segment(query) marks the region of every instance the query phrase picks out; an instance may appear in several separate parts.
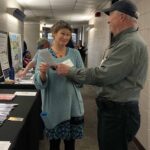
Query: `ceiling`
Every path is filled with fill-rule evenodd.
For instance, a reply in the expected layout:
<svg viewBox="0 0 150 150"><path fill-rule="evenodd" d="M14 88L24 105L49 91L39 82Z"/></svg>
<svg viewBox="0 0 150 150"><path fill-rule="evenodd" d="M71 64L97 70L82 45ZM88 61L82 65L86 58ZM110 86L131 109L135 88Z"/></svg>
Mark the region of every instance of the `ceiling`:
<svg viewBox="0 0 150 150"><path fill-rule="evenodd" d="M105 6L110 0L17 0L17 1L21 6L24 10L26 17L25 21L32 21L49 23L53 23L57 21L58 20L63 20L75 23L83 23L88 21L97 11Z"/></svg>

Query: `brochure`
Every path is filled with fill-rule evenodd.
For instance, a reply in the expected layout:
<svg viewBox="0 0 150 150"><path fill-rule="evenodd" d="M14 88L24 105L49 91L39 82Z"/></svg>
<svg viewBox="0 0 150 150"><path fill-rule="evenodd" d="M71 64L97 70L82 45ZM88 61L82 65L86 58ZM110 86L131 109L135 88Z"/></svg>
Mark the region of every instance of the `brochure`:
<svg viewBox="0 0 150 150"><path fill-rule="evenodd" d="M14 99L15 98L15 94L0 94L0 100L8 100L9 101Z"/></svg>

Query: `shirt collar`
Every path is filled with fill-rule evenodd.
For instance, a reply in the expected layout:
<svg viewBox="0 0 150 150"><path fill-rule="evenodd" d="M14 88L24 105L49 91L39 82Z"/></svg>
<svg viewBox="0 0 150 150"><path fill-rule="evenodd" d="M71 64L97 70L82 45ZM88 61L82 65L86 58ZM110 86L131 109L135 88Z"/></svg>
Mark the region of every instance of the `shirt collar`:
<svg viewBox="0 0 150 150"><path fill-rule="evenodd" d="M129 28L121 32L114 37L112 38L112 42L115 42L116 41L126 34L133 32L139 31L138 30L138 28L130 27L132 28Z"/></svg>

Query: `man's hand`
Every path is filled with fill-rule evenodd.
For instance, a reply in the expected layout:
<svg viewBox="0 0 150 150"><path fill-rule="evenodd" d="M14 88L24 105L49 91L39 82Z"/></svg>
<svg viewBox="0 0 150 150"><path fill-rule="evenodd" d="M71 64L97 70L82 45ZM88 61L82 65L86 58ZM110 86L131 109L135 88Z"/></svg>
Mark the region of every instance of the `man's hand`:
<svg viewBox="0 0 150 150"><path fill-rule="evenodd" d="M71 67L67 65L63 64L57 64L56 70L57 72L57 74L65 76L68 74Z"/></svg>

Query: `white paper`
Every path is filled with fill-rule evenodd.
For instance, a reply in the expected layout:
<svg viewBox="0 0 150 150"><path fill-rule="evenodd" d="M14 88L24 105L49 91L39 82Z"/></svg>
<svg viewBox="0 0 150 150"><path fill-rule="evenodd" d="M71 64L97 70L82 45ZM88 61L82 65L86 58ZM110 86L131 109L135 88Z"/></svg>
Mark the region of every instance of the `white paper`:
<svg viewBox="0 0 150 150"><path fill-rule="evenodd" d="M13 107L19 105L15 103L12 104L4 103L0 103L0 108L3 107Z"/></svg>
<svg viewBox="0 0 150 150"><path fill-rule="evenodd" d="M12 109L12 107L0 107L0 112L10 112Z"/></svg>
<svg viewBox="0 0 150 150"><path fill-rule="evenodd" d="M60 63L64 64L69 65L67 66L73 67L74 65L72 61L70 60L72 59L68 59Z"/></svg>
<svg viewBox="0 0 150 150"><path fill-rule="evenodd" d="M11 143L9 142L11 141L0 141L0 150L8 150L8 148L9 148Z"/></svg>
<svg viewBox="0 0 150 150"><path fill-rule="evenodd" d="M21 91L23 92L20 91L19 92L15 92L15 95L18 96L35 96L37 92L25 92Z"/></svg>
<svg viewBox="0 0 150 150"><path fill-rule="evenodd" d="M33 80L34 76L33 74L30 79Z"/></svg>
<svg viewBox="0 0 150 150"><path fill-rule="evenodd" d="M22 80L17 83L19 84L34 84L33 80Z"/></svg>
<svg viewBox="0 0 150 150"><path fill-rule="evenodd" d="M53 60L52 62L51 56L49 52L48 48L44 48L46 49L42 49L41 51L38 51L38 55L42 63L43 62L50 64L48 63L53 63Z"/></svg>

